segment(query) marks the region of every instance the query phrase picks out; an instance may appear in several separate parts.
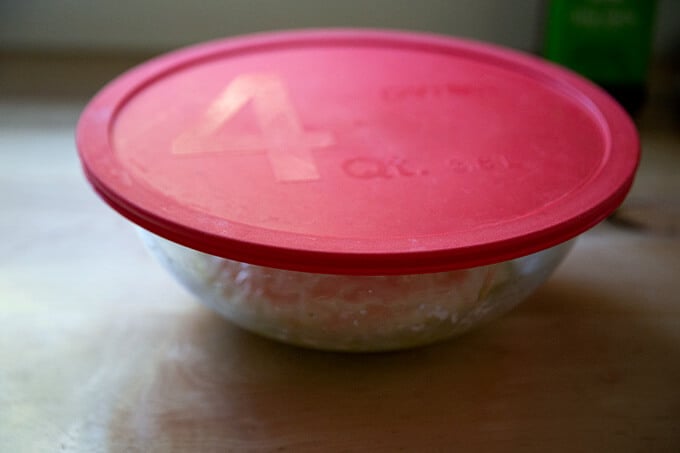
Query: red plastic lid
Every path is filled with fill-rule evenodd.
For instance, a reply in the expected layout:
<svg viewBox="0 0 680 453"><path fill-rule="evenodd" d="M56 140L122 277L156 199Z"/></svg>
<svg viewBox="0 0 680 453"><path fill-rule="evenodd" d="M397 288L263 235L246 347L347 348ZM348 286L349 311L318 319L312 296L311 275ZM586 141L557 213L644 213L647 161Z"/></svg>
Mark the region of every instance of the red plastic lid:
<svg viewBox="0 0 680 453"><path fill-rule="evenodd" d="M605 218L620 204L631 185L639 157L638 135L630 119L608 95L581 77L530 56L479 43L423 34L365 31L308 31L262 35L212 42L161 56L123 75L104 88L85 109L77 128L77 141L85 172L98 193L125 217L160 236L207 253L266 266L314 272L358 274L398 274L431 272L486 264L532 253L572 238Z"/></svg>

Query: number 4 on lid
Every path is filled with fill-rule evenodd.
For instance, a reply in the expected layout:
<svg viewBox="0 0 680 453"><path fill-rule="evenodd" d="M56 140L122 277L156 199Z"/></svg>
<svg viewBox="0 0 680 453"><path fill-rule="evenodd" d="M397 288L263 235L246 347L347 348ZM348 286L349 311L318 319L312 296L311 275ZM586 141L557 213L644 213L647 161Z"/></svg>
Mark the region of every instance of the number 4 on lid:
<svg viewBox="0 0 680 453"><path fill-rule="evenodd" d="M216 152L227 152L237 154L248 154L266 152L277 181L302 181L317 180L320 176L311 151L315 148L326 147L334 143L331 133L305 131L290 99L283 81L276 74L244 74L234 78L207 109L198 124L183 133L174 140L173 152L177 154L190 154ZM216 142L215 135L220 127L229 121L251 101L254 109L261 135L245 134L233 134L223 143Z"/></svg>

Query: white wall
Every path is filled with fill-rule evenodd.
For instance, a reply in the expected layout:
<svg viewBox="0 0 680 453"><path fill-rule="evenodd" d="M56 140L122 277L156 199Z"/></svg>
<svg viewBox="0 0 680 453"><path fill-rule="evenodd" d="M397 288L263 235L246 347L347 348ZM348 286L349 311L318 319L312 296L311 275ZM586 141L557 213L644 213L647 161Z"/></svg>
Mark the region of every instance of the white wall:
<svg viewBox="0 0 680 453"><path fill-rule="evenodd" d="M540 45L545 0L244 0L109 0L0 0L0 48L79 49L98 49L160 51L212 38L272 29L307 27L342 26L385 27L425 30L475 38L527 50L537 50ZM660 0L656 48L658 53L668 53L680 40L680 0Z"/></svg>

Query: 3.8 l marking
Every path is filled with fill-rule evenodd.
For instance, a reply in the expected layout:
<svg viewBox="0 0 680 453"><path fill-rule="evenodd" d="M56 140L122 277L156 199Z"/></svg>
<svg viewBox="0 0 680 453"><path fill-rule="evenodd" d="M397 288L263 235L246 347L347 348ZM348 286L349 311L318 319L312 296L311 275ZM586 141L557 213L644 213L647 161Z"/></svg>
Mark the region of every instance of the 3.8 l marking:
<svg viewBox="0 0 680 453"><path fill-rule="evenodd" d="M498 154L482 156L472 159L451 158L446 162L447 166L457 173L471 173L481 171L485 171L504 170L510 168L510 163L504 155Z"/></svg>

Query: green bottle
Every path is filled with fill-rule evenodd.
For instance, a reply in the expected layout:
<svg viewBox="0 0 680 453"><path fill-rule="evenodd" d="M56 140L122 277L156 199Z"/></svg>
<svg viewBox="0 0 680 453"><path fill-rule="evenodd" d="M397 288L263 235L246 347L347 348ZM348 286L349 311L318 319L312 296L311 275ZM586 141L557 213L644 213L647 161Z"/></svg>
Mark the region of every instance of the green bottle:
<svg viewBox="0 0 680 453"><path fill-rule="evenodd" d="M637 114L646 99L646 82L650 58L653 26L656 9L656 0L551 0L549 4L545 41L544 57L572 69L599 84L621 103L631 115Z"/></svg>

